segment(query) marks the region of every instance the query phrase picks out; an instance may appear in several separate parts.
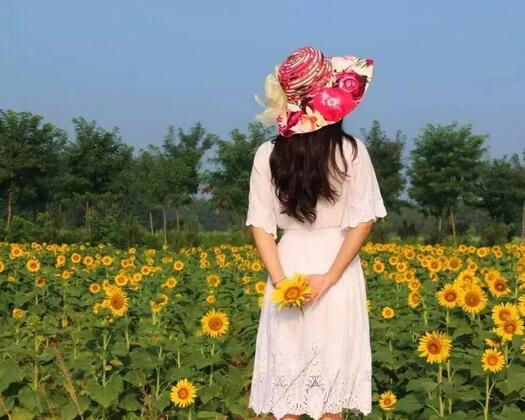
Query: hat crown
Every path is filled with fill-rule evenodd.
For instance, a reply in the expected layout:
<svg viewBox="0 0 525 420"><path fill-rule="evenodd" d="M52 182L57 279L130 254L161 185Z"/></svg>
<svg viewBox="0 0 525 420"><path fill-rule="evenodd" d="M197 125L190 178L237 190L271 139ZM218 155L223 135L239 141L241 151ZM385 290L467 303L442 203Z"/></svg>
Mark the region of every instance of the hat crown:
<svg viewBox="0 0 525 420"><path fill-rule="evenodd" d="M283 61L279 67L278 76L279 82L290 103L299 103L302 98L313 95L328 82L332 75L332 68L330 58L325 56L321 50L312 46L308 46L297 49L293 52Z"/></svg>

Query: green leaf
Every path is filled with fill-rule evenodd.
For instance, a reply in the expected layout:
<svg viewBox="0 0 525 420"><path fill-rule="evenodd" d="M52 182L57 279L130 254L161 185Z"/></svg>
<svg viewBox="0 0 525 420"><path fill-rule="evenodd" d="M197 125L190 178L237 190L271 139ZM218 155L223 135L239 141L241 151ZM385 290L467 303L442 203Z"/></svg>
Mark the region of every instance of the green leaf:
<svg viewBox="0 0 525 420"><path fill-rule="evenodd" d="M120 407L125 409L126 411L130 412L138 410L142 407L142 405L137 395L132 394L128 393L121 399L120 403Z"/></svg>
<svg viewBox="0 0 525 420"><path fill-rule="evenodd" d="M214 419L221 418L224 416L220 413L209 411L199 411L196 416L199 419Z"/></svg>
<svg viewBox="0 0 525 420"><path fill-rule="evenodd" d="M427 392L433 391L437 386L437 382L427 379L415 379L417 380L412 380L407 384L406 389L407 391L414 390L421 390L421 389Z"/></svg>
<svg viewBox="0 0 525 420"><path fill-rule="evenodd" d="M199 396L203 403L205 404L213 398L218 395L219 395L222 388L220 385L216 384L206 386L202 387L203 388L199 390Z"/></svg>
<svg viewBox="0 0 525 420"><path fill-rule="evenodd" d="M34 390L28 386L22 388L18 395L19 400L21 405L26 408L30 411L35 414L42 414L43 410L43 397L40 391Z"/></svg>
<svg viewBox="0 0 525 420"><path fill-rule="evenodd" d="M31 420L34 418L34 414L31 413L31 412L24 408L19 407L15 407L11 413L11 420Z"/></svg>
<svg viewBox="0 0 525 420"><path fill-rule="evenodd" d="M163 410L170 402L170 392L171 391L167 390L163 392L162 392L158 399L157 399L155 403L155 407L160 410Z"/></svg>
<svg viewBox="0 0 525 420"><path fill-rule="evenodd" d="M10 359L0 362L0 392L4 391L8 388L10 384L17 382L23 379L24 376L22 371L14 360Z"/></svg>
<svg viewBox="0 0 525 420"><path fill-rule="evenodd" d="M157 359L149 353L141 348L137 348L132 351L130 355L131 357L132 366L137 369L147 369L145 370L153 369L157 367Z"/></svg>
<svg viewBox="0 0 525 420"><path fill-rule="evenodd" d="M90 399L84 396L77 396L78 408L76 404L72 401L65 405L61 412L61 420L72 420L78 416L80 408L80 414L84 413L90 405Z"/></svg>
<svg viewBox="0 0 525 420"><path fill-rule="evenodd" d="M87 383L86 390L90 397L105 408L108 408L115 399L116 399L123 388L123 384L122 380L119 375L113 375L109 380L104 386L92 381Z"/></svg>
<svg viewBox="0 0 525 420"><path fill-rule="evenodd" d="M525 374L523 373L518 374L514 374L511 372L509 372L509 379L502 381L506 383L507 387L507 392L520 391L525 385Z"/></svg>
<svg viewBox="0 0 525 420"><path fill-rule="evenodd" d="M414 395L410 394L398 400L396 404L396 410L402 411L406 413L410 413L412 415L424 407L424 403L420 402Z"/></svg>

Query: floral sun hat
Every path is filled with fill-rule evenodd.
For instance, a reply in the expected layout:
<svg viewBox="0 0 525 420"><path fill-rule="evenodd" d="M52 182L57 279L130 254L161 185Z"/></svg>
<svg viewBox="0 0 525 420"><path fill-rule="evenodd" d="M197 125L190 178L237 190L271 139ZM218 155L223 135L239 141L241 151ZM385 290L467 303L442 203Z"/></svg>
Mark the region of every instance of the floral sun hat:
<svg viewBox="0 0 525 420"><path fill-rule="evenodd" d="M285 137L289 137L295 134L312 132L341 120L358 106L364 96L372 78L374 60L370 58L365 59L350 55L327 57L319 49L310 46L306 46L292 52L282 63L275 66L273 72L266 77L265 84L266 103L255 94L255 100L261 105L266 107L262 113L256 115L256 120L268 125L277 122L280 134Z"/></svg>

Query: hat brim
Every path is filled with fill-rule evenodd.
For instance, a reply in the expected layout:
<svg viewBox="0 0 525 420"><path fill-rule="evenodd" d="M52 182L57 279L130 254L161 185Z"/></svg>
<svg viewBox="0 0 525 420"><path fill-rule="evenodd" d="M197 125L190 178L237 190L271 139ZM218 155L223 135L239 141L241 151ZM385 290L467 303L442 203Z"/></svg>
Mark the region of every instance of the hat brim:
<svg viewBox="0 0 525 420"><path fill-rule="evenodd" d="M344 56L335 56L330 58L332 72L325 85L320 87L309 95L295 102L286 102L286 110L282 109L277 118L279 133L285 137L290 137L295 134L301 134L315 131L323 127L340 121L346 116L355 110L364 98L371 82L375 62L369 58L365 59L350 55Z"/></svg>

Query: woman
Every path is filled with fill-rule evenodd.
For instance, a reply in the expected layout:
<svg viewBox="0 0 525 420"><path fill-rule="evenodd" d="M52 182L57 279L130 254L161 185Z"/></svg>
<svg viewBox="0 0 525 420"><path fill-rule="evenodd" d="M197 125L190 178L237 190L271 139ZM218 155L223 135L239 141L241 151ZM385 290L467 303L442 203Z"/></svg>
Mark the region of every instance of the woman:
<svg viewBox="0 0 525 420"><path fill-rule="evenodd" d="M371 355L365 281L358 253L374 222L387 215L370 157L362 141L344 132L341 120L360 103L371 80L374 60L351 56L327 57L318 48L304 47L295 51L266 78L266 110L257 117L262 121L277 121L280 135L261 144L256 151L250 179L249 204L246 225L250 226L258 252L268 272L267 283L258 328L249 406L258 414L271 413L278 419L299 419L303 413L317 419L341 419L343 407L355 413L369 414L371 410ZM297 272L306 275L312 291L302 312L297 307L278 309L270 299L273 291L283 280ZM276 245L278 225L285 232Z"/></svg>

